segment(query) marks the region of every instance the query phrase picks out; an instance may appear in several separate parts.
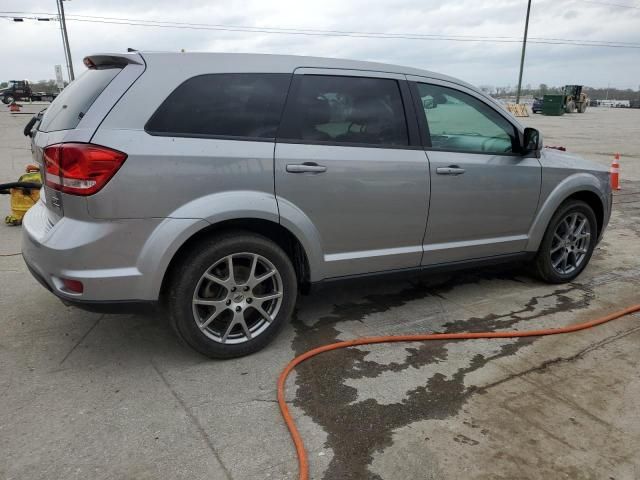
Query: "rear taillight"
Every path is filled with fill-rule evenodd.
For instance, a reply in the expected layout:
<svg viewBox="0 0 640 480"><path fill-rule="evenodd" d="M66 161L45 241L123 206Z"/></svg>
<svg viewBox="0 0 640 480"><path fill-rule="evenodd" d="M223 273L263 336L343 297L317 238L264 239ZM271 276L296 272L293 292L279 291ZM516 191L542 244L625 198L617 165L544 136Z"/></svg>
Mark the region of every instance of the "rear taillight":
<svg viewBox="0 0 640 480"><path fill-rule="evenodd" d="M45 184L51 188L69 194L86 196L94 194L104 187L122 165L127 158L126 154L103 146L81 143L62 143L46 147L43 152L45 177Z"/></svg>

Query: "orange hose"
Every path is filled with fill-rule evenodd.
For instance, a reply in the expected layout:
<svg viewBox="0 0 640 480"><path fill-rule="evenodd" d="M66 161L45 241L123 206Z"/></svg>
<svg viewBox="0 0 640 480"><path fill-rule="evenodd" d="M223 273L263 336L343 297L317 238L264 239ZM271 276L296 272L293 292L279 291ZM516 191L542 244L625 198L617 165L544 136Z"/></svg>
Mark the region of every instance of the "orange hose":
<svg viewBox="0 0 640 480"><path fill-rule="evenodd" d="M277 386L277 395L279 407L296 449L299 467L299 480L308 480L308 459L303 440L295 424L285 400L285 389L287 377L296 366L313 357L325 352L345 348L362 345L398 342L409 342L439 340L450 340L529 337L554 335L574 332L591 328L605 323L640 310L640 304L638 304L593 320L564 327L557 328L522 331L459 333L423 334L366 337L329 344L312 349L294 358L280 374Z"/></svg>

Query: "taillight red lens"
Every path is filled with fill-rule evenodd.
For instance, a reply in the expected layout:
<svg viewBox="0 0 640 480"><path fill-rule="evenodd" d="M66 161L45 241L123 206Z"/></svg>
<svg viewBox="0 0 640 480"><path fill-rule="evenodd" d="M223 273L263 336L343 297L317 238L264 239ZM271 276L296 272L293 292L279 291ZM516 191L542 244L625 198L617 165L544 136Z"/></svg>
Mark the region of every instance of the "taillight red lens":
<svg viewBox="0 0 640 480"><path fill-rule="evenodd" d="M122 165L127 158L126 154L103 146L80 143L63 143L49 146L44 149L45 184L50 187L61 192L76 195L92 195L104 187Z"/></svg>

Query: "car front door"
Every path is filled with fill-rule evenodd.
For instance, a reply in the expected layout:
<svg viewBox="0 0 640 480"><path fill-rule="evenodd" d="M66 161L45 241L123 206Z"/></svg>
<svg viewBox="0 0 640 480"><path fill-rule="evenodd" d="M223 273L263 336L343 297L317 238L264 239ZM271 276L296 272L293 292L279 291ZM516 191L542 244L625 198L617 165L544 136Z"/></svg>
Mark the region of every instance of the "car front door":
<svg viewBox="0 0 640 480"><path fill-rule="evenodd" d="M409 76L430 165L431 193L428 223L424 241L423 265L427 265L476 259L524 251L530 227L537 208L541 183L541 165L534 155L525 156L520 153L520 135L518 130L505 115L475 92L462 86L441 81Z"/></svg>
<svg viewBox="0 0 640 480"><path fill-rule="evenodd" d="M312 226L309 230L319 238L324 262L322 276L326 278L419 266L422 254L422 241L426 224L429 182L428 162L419 141L415 113L405 76L386 73L305 68L296 70L286 105L275 148L275 189L282 222L295 218Z"/></svg>

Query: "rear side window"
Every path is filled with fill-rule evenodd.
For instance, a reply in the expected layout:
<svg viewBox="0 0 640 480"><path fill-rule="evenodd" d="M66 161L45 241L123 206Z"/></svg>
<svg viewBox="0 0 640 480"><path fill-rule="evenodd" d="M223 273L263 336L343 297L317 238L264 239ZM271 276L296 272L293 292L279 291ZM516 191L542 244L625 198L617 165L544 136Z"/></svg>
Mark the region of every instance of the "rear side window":
<svg viewBox="0 0 640 480"><path fill-rule="evenodd" d="M311 143L322 142L333 144L360 144L382 146L408 146L408 136L405 115L398 82L390 79L340 76L304 75L299 77L292 99L288 104L279 138L297 140Z"/></svg>
<svg viewBox="0 0 640 480"><path fill-rule="evenodd" d="M106 68L104 69L90 69L86 71L72 83L68 85L47 109L38 128L40 131L47 132L74 129L97 98L122 69L118 68Z"/></svg>
<svg viewBox="0 0 640 480"><path fill-rule="evenodd" d="M199 137L222 137L275 138L290 80L291 74L249 73L237 74L210 74L194 77L184 82L173 91L161 105L146 124L145 130L153 135Z"/></svg>

